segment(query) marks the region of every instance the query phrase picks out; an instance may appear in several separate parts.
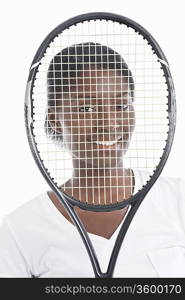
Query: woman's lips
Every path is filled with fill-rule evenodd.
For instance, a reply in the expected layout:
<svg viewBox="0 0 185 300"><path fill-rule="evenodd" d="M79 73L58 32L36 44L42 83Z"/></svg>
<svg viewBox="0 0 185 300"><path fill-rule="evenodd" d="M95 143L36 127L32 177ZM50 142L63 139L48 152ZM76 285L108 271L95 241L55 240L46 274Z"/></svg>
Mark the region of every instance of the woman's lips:
<svg viewBox="0 0 185 300"><path fill-rule="evenodd" d="M113 140L103 140L93 141L93 144L96 144L99 149L115 149L116 144L122 139L122 136L118 136L116 140L115 139Z"/></svg>
<svg viewBox="0 0 185 300"><path fill-rule="evenodd" d="M101 145L110 146L118 142L121 138L121 136L119 137L115 140L100 141L98 140L99 141L95 141L93 142L99 145Z"/></svg>
<svg viewBox="0 0 185 300"><path fill-rule="evenodd" d="M114 136L116 135L105 135L107 136L103 136L97 137L96 135L96 138L92 138L90 141L94 143L103 144L110 145L117 142L118 140L122 139L122 135Z"/></svg>
<svg viewBox="0 0 185 300"><path fill-rule="evenodd" d="M116 149L117 142L111 145L106 146L108 145L106 145L98 144L94 143L97 147L99 150L112 150Z"/></svg>

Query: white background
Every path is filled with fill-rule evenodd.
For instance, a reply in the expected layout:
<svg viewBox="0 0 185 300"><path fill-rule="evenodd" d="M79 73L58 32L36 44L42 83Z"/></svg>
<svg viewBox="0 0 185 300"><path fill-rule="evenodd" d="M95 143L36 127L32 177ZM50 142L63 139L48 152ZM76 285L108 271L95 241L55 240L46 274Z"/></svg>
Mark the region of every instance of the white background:
<svg viewBox="0 0 185 300"><path fill-rule="evenodd" d="M61 0L36 0L24 1L18 0L14 1L7 0L0 3L0 27L1 31L0 38L0 96L1 108L0 129L1 139L0 148L1 152L0 157L1 190L0 199L0 221L5 214L7 214L39 193L49 189L33 160L27 141L24 124L24 96L29 67L38 47L48 33L55 27L67 19L79 14L97 11L101 11L117 13L130 18L144 26L154 37L158 42L168 59L176 90L178 114L177 125L175 139L170 157L163 172L165 176L181 177L185 179L184 169L185 163L184 153L185 124L185 99L184 95L185 79L185 33L184 35L185 21L184 15L185 7L184 0L111 0L73 0L69 1Z"/></svg>

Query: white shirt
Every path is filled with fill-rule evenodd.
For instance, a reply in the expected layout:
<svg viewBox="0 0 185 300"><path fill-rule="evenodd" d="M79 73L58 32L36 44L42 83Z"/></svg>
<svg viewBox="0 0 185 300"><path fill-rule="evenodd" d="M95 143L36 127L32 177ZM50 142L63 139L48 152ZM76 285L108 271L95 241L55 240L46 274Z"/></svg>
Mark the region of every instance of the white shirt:
<svg viewBox="0 0 185 300"><path fill-rule="evenodd" d="M5 217L0 228L0 277L32 277L32 275L39 277L94 277L93 271L88 254L77 230L68 220L64 218L51 201L46 193L38 196L17 209L13 212ZM120 251L116 265L113 277L185 277L185 200L184 183L179 179L160 177L145 198L138 210L129 228ZM91 240L95 248L100 264L101 269L105 272L107 268L113 246L121 225L120 225L109 240L93 234L89 234Z"/></svg>

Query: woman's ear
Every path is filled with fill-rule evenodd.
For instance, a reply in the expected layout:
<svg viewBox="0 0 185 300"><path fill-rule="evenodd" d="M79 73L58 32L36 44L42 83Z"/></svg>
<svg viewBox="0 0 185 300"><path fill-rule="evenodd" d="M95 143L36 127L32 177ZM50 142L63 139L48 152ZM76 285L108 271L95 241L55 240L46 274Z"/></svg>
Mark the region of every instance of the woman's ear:
<svg viewBox="0 0 185 300"><path fill-rule="evenodd" d="M47 116L48 124L49 122L48 127L50 127L51 128L53 132L60 134L62 133L62 125L59 119L58 120L58 115L55 109L53 108L48 108Z"/></svg>

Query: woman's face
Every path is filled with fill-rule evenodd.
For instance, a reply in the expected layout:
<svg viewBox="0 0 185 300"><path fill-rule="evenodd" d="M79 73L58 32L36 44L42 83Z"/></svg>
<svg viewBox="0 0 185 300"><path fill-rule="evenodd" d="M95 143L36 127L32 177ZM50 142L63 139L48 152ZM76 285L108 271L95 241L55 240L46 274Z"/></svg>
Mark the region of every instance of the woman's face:
<svg viewBox="0 0 185 300"><path fill-rule="evenodd" d="M63 94L57 113L57 120L60 125L64 143L66 148L70 151L73 157L91 166L100 168L115 167L121 162L128 148L134 128L135 120L135 115L132 101L129 90L128 79L120 76L115 70L92 69L84 71L78 78L70 80L70 90Z"/></svg>

